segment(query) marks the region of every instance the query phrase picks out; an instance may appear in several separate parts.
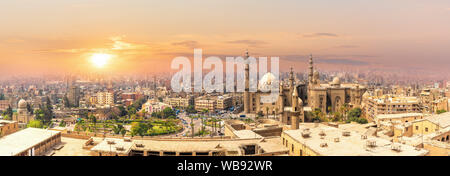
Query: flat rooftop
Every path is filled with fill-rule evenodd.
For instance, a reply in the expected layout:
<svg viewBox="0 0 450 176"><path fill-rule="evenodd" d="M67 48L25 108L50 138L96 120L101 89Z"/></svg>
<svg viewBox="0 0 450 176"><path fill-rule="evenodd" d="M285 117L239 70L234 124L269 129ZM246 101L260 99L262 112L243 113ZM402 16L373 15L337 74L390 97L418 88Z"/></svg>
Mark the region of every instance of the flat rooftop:
<svg viewBox="0 0 450 176"><path fill-rule="evenodd" d="M302 125L298 130L289 130L282 132L291 137L298 142L306 146L320 155L327 156L423 156L429 152L423 149L417 149L411 146L398 143L394 144L388 140L371 136L367 136L367 139L362 139L361 133L353 131L348 131L320 124L319 126L315 127L311 125ZM304 129L309 129L310 133L309 137L303 137L302 133ZM368 147L368 141L372 141L377 145L374 147ZM399 146L401 150L396 151L391 148L394 146ZM343 136L343 132L348 132L350 136ZM323 132L325 134L323 137L319 134ZM336 138L340 138L338 142L335 141ZM326 144L327 146L323 147L320 145Z"/></svg>
<svg viewBox="0 0 450 176"><path fill-rule="evenodd" d="M3 137L4 138L0 138L0 156L12 156L20 153L38 144L39 143L44 141L60 133L59 131L48 130L44 129L32 128L26 128L26 129L13 133Z"/></svg>
<svg viewBox="0 0 450 176"><path fill-rule="evenodd" d="M425 116L421 113L401 113L399 114L385 114L377 115L376 118L379 119L398 119L410 117Z"/></svg>
<svg viewBox="0 0 450 176"><path fill-rule="evenodd" d="M116 153L121 154L127 154L131 151L131 147L135 144L131 141L128 142L123 139L117 138L106 138L92 148L91 147L91 151L106 152Z"/></svg>
<svg viewBox="0 0 450 176"><path fill-rule="evenodd" d="M110 146L105 142L108 140L115 140L119 145L128 147L130 148L125 148L125 151L133 150L137 150L141 151L145 150L150 151L177 152L204 152L225 150L228 151L232 151L240 155L242 155L240 147L244 145L249 145L256 144L260 146L266 153L277 152L285 152L289 150L282 145L280 137L273 137L275 138L255 139L235 139L213 140L203 140L201 139L193 140L137 140L135 139L130 142L126 142L122 139L113 139L107 138L100 143L96 146L91 149L93 151L109 152L110 150L114 152L114 148L110 148ZM137 147L136 144L142 144L144 147Z"/></svg>
<svg viewBox="0 0 450 176"><path fill-rule="evenodd" d="M238 138L243 139L249 139L258 138L262 138L262 136L260 136L260 135L256 133L251 130L237 130L235 131L234 132L234 133Z"/></svg>
<svg viewBox="0 0 450 176"><path fill-rule="evenodd" d="M447 113L444 113L436 115L431 116L423 120L427 120L438 125L443 128L445 128L450 127L450 112L445 112Z"/></svg>

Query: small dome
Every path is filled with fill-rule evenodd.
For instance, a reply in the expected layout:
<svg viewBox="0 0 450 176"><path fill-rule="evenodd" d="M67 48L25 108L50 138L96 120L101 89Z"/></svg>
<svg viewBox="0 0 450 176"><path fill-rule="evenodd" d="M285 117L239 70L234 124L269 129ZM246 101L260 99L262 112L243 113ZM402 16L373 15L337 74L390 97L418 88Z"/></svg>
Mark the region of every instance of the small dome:
<svg viewBox="0 0 450 176"><path fill-rule="evenodd" d="M271 73L269 72L267 73L259 80L258 89L263 90L271 90L272 88L272 84L274 84L276 79L274 75Z"/></svg>
<svg viewBox="0 0 450 176"><path fill-rule="evenodd" d="M27 102L23 99L21 99L18 103L18 108L23 109L27 108Z"/></svg>
<svg viewBox="0 0 450 176"><path fill-rule="evenodd" d="M334 78L331 84L334 85L340 85L341 83L340 78L338 77L334 77Z"/></svg>

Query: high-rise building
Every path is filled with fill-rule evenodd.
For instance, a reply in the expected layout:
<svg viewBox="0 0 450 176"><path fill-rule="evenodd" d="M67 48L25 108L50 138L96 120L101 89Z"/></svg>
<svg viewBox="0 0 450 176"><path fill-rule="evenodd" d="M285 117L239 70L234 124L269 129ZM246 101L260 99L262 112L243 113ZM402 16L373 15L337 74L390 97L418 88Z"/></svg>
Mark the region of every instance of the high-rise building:
<svg viewBox="0 0 450 176"><path fill-rule="evenodd" d="M68 95L67 97L69 102L71 106L76 107L80 106L79 105L80 93L80 88L77 86L71 86L69 90Z"/></svg>
<svg viewBox="0 0 450 176"><path fill-rule="evenodd" d="M115 96L113 92L98 92L97 95L97 104L100 105L114 105L115 101Z"/></svg>

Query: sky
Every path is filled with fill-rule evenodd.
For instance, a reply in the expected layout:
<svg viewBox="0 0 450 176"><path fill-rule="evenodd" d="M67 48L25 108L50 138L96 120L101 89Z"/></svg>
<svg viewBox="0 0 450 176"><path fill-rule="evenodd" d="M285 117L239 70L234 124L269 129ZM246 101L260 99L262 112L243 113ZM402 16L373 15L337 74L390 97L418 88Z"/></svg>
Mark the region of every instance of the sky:
<svg viewBox="0 0 450 176"><path fill-rule="evenodd" d="M47 0L17 0L13 1L0 1L0 75L102 71L108 72L127 73L162 72L170 71L170 61L177 56L192 57L194 48L202 48L204 55L225 56L243 55L247 48L252 56L279 56L282 69L292 66L298 71L305 71L309 53L313 55L322 70L341 70L348 69L359 70L370 69L414 71L449 76L450 60L450 1L446 0L425 1L421 0L379 0L375 1L361 0L316 0L312 1L292 0L163 0L63 0L59 1ZM98 52L113 55L105 67L99 68L92 64L90 57Z"/></svg>

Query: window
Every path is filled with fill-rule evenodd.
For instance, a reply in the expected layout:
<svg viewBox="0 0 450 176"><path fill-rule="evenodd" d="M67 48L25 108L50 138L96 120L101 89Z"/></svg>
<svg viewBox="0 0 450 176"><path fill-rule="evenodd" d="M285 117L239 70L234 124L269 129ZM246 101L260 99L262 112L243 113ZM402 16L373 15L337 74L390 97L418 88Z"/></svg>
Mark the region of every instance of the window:
<svg viewBox="0 0 450 176"><path fill-rule="evenodd" d="M415 126L417 131L418 129L419 131L419 126Z"/></svg>
<svg viewBox="0 0 450 176"><path fill-rule="evenodd" d="M292 143L291 148L292 152L294 152L294 145Z"/></svg>
<svg viewBox="0 0 450 176"><path fill-rule="evenodd" d="M426 126L425 131L428 132L428 128Z"/></svg>
<svg viewBox="0 0 450 176"><path fill-rule="evenodd" d="M303 152L300 148L300 156L303 156Z"/></svg>

